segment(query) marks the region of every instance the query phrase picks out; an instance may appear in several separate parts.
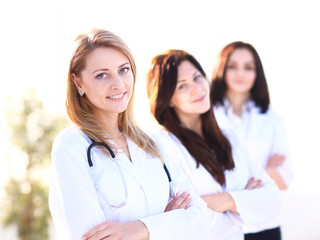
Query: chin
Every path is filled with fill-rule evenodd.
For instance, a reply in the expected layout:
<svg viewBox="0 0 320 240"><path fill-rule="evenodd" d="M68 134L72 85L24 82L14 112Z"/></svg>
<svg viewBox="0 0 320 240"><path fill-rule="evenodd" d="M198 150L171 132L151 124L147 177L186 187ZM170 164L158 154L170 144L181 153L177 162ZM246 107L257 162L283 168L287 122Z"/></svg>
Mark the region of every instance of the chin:
<svg viewBox="0 0 320 240"><path fill-rule="evenodd" d="M210 110L210 106L209 108L202 109L198 109L198 114L203 114L209 111Z"/></svg>

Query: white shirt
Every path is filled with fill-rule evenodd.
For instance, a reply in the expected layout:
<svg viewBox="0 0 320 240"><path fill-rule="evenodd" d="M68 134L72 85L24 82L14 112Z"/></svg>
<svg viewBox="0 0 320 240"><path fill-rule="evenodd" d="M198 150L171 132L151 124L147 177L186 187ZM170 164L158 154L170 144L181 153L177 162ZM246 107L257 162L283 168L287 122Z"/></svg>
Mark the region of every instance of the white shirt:
<svg viewBox="0 0 320 240"><path fill-rule="evenodd" d="M212 239L243 239L243 226L247 224L253 226L259 225L271 220L278 214L281 207L281 201L280 192L275 184L265 172L263 168L254 163L250 164L247 159L246 149L241 145L230 139L233 157L235 164L235 169L229 171L225 171L226 181L226 186L222 187L201 164L198 169L195 160L179 140L172 134L161 128L160 130L149 130L155 135L163 139L166 145L166 154L174 156L173 159L177 162L188 176L194 188L199 195L207 195L226 191L230 193L234 201L240 216L228 211L219 219L216 215L211 225L211 229ZM263 185L261 188L250 190L244 190L248 182L251 177L255 177L255 179L261 179ZM206 208L211 212L217 213L208 208Z"/></svg>
<svg viewBox="0 0 320 240"><path fill-rule="evenodd" d="M169 199L169 182L160 159L154 157L144 151L126 136L132 163L122 151L115 151L119 168L111 157L98 148L94 148L91 152L93 164L93 170L91 175L87 159L87 150L92 141L81 131L74 127L70 127L59 133L54 142L52 150L52 180L50 185L49 200L50 209L58 234L59 239L66 239L79 240L83 234L102 222L109 221L124 222L128 221L141 220L148 228L150 239L196 239L207 239L208 224L206 222L206 204L201 198L195 195L187 178L174 163L163 157L171 176L173 185L177 192L188 191L192 198L189 210L175 210L163 213ZM128 196L126 205L120 208L113 208L108 204L115 205L125 199L124 184L121 177L120 170L123 175L127 189Z"/></svg>
<svg viewBox="0 0 320 240"><path fill-rule="evenodd" d="M283 154L286 158L284 164L276 168L288 187L291 182L293 176L291 159L289 155L287 135L285 123L279 115L270 107L265 114L260 113L260 108L256 107L252 101L248 101L245 106L241 117L233 114L233 110L229 102L225 99L224 106L218 106L214 108L214 113L219 126L222 129L230 134L236 134L239 139L245 143L249 151L251 158L260 163L264 168L267 166L268 160L273 154Z"/></svg>
<svg viewBox="0 0 320 240"><path fill-rule="evenodd" d="M256 107L252 101L248 101L244 106L241 118L234 114L230 104L225 98L224 106L219 105L214 108L214 113L219 126L225 133L228 138L235 138L237 142L242 142L247 149L251 160L254 161L264 168L266 167L269 157L276 153L279 154L285 155L286 159L283 165L277 168L278 171L287 185L288 186L292 179L292 171L291 160L288 151L288 145L285 125L283 121L277 113L273 109L269 107L268 111L264 114L260 113L260 108ZM281 210L276 217L265 223L254 227L246 225L244 229L246 233L252 232L256 232L277 227L281 225Z"/></svg>

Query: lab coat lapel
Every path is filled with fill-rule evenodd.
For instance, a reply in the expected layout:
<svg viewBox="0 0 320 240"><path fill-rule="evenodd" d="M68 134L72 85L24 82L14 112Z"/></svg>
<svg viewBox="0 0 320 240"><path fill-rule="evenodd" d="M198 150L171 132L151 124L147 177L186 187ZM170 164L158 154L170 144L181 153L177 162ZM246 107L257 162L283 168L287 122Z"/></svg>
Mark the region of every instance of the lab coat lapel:
<svg viewBox="0 0 320 240"><path fill-rule="evenodd" d="M255 139L257 138L251 136L259 135L261 131L260 127L263 126L264 126L263 121L265 120L263 116L260 114L259 113L260 109L255 107L253 109L252 107L250 114L249 112L248 128L247 135L247 139ZM249 144L251 143L249 142L248 142Z"/></svg>
<svg viewBox="0 0 320 240"><path fill-rule="evenodd" d="M124 153L121 154L123 154L121 160L119 161L121 165L127 173L134 177L139 183L143 188L143 180L141 171L143 170L141 167L141 163L143 163L144 162L146 157L146 153L133 142L130 138L126 136L127 142L128 147L131 159L131 161L126 157Z"/></svg>
<svg viewBox="0 0 320 240"><path fill-rule="evenodd" d="M154 186L151 181L151 179L147 176L151 176L145 171L150 171L150 166L153 166L154 161L153 157L148 154L142 149L135 144L131 139L127 138L128 147L131 156L132 164L131 161L132 172L135 178L140 184L144 192L147 203L148 201L147 211L151 211L153 205L158 203L153 202L154 196L153 192ZM164 170L160 169L159 170L152 168L155 171L151 174L156 175L160 173L163 178L165 184L167 182L167 178ZM159 159L156 160L159 161L159 167L161 166L160 163L161 163ZM158 192L161 191L160 188L159 188ZM159 179L161 179L159 174ZM169 193L168 196L169 198Z"/></svg>

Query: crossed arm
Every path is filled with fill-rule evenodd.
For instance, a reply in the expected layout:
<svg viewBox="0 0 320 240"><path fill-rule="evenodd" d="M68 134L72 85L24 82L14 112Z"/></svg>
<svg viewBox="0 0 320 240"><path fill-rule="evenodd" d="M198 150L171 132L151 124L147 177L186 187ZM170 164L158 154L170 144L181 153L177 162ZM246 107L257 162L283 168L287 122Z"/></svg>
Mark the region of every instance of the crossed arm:
<svg viewBox="0 0 320 240"><path fill-rule="evenodd" d="M121 239L132 240L149 240L149 233L147 227L139 219L135 221L127 222L117 222L107 221L100 224L95 227L82 236L82 240L98 240L107 238L111 240ZM178 193L166 206L165 212L177 209L188 209L191 198L188 193L185 192L181 194Z"/></svg>
<svg viewBox="0 0 320 240"><path fill-rule="evenodd" d="M222 192L220 193L219 193L207 195L202 196L203 200L207 203L208 207L217 212L220 212L231 211L238 214L237 210L236 205L231 195L227 192ZM261 187L261 183L260 179L256 180L252 177L248 182L245 188L245 189L249 190Z"/></svg>

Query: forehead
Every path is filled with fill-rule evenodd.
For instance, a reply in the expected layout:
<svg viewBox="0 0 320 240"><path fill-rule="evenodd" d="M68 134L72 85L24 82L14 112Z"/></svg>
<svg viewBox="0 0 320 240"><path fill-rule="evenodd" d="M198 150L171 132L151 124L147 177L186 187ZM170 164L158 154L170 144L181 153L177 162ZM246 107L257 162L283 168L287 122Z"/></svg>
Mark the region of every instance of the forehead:
<svg viewBox="0 0 320 240"><path fill-rule="evenodd" d="M119 50L115 48L109 47L99 47L95 49L90 53L89 53L86 59L86 69L99 68L108 68L117 67L120 65L126 63L124 62L129 62L129 60L125 54Z"/></svg>
<svg viewBox="0 0 320 240"><path fill-rule="evenodd" d="M186 78L191 76L189 75L193 76L193 75L197 70L197 69L190 61L186 60L183 60L178 67L178 80L181 79Z"/></svg>
<svg viewBox="0 0 320 240"><path fill-rule="evenodd" d="M231 54L229 58L229 61L238 62L254 62L254 57L252 53L248 49L244 48L237 48L239 49L235 49Z"/></svg>

